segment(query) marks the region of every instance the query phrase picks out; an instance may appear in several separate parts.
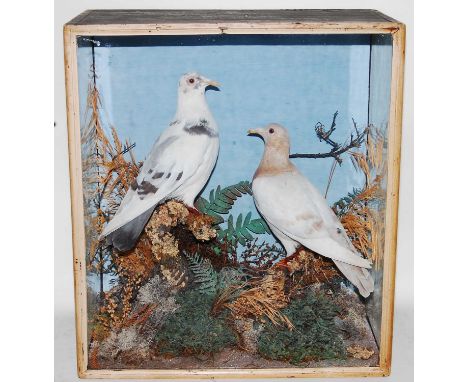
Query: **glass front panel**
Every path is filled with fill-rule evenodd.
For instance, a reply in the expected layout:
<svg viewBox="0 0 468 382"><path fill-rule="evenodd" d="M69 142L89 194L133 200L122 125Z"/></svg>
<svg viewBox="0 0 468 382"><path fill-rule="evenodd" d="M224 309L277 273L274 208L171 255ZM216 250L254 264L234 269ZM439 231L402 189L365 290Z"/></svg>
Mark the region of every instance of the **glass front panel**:
<svg viewBox="0 0 468 382"><path fill-rule="evenodd" d="M377 366L379 354L387 156L387 135L390 94L392 43L390 35L357 35L217 35L195 36L85 36L78 38L78 67L87 255L89 364L90 369L143 368L158 369Z"/></svg>

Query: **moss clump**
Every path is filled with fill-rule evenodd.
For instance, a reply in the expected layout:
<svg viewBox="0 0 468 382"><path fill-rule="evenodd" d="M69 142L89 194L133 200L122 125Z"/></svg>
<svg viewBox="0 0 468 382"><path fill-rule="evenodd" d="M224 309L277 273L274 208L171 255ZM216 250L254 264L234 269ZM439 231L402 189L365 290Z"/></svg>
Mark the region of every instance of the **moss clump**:
<svg viewBox="0 0 468 382"><path fill-rule="evenodd" d="M265 325L265 329L260 336L258 346L259 353L266 358L288 361L294 364L311 360L346 358L346 351L334 319L339 314L339 308L335 305L324 295L320 293L309 292L305 297L294 300L285 308L281 312L288 317L295 327L292 331L282 327L275 326L270 322Z"/></svg>
<svg viewBox="0 0 468 382"><path fill-rule="evenodd" d="M226 324L223 315L216 317L211 316L210 313L213 298L208 297L196 290L189 290L178 295L176 299L177 303L180 307L174 314L168 317L164 326L155 334L155 340L157 344L157 348L160 353L176 355L203 354L206 353L211 354L217 352L226 347L236 343L236 338L234 334Z"/></svg>

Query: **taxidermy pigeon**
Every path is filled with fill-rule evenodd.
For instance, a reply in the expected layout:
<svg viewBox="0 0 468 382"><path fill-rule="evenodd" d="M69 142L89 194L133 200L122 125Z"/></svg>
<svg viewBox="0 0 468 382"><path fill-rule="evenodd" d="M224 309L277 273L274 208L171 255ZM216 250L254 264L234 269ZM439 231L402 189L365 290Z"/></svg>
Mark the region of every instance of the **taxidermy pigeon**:
<svg viewBox="0 0 468 382"><path fill-rule="evenodd" d="M219 148L218 127L209 109L205 96L205 90L209 85L218 88L219 84L196 73L189 73L182 76L179 82L177 111L173 120L157 139L143 165L138 176L131 185L112 220L106 225L102 233L101 238L107 237L108 242L120 251L126 251L133 248L157 205L169 199L176 199L181 201L189 207L194 209L194 200L208 180L217 160Z"/></svg>
<svg viewBox="0 0 468 382"><path fill-rule="evenodd" d="M255 204L274 234L281 242L290 257L300 244L317 253L333 260L338 268L349 281L356 286L362 296L368 297L374 289L374 281L367 268L371 268L369 261L361 257L352 244L339 220L318 190L299 171L289 159L289 137L286 129L277 124L271 124L266 127L248 131L249 135L261 136L265 143L264 154L253 178L252 187Z"/></svg>

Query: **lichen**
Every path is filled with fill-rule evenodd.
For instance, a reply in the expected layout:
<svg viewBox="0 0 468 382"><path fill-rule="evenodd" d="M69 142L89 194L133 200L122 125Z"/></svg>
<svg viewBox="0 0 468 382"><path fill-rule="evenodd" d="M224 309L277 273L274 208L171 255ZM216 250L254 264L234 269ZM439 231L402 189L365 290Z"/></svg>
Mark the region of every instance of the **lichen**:
<svg viewBox="0 0 468 382"><path fill-rule="evenodd" d="M208 241L216 237L216 230L212 227L213 219L208 216L196 213L191 213L187 207L182 203L174 200L171 200L156 209L145 228L145 232L151 242L151 250L156 260L159 261L169 258L174 258L180 254L179 241L171 231L172 227L183 226L192 233L195 238L200 241Z"/></svg>
<svg viewBox="0 0 468 382"><path fill-rule="evenodd" d="M213 219L209 216L199 214L201 215L190 215L187 221L187 226L189 230L190 230L197 240L204 241L209 241L217 236L217 231L213 228L212 223L213 225Z"/></svg>
<svg viewBox="0 0 468 382"><path fill-rule="evenodd" d="M146 229L158 229L162 226L169 227L175 227L177 224L184 223L189 214L188 210L183 203L173 200L171 200L159 206L156 211L151 218L150 221L146 227Z"/></svg>
<svg viewBox="0 0 468 382"><path fill-rule="evenodd" d="M237 335L238 339L238 345L241 349L246 351L250 353L257 353L258 349L258 340L260 335L264 328L264 325L259 323L255 320L250 318L240 318L233 321L233 327Z"/></svg>

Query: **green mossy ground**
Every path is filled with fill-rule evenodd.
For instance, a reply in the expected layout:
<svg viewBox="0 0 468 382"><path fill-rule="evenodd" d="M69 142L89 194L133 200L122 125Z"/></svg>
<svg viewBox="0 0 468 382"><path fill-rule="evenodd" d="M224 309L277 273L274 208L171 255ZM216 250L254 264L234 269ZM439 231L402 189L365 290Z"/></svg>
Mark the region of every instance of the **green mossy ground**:
<svg viewBox="0 0 468 382"><path fill-rule="evenodd" d="M327 297L321 293L309 292L306 296L294 300L282 311L296 327L291 331L286 328L276 326L269 322L265 325L265 329L260 336L258 346L259 353L266 358L287 361L296 364L311 360L346 358L346 351L334 319L339 313L339 308Z"/></svg>
<svg viewBox="0 0 468 382"><path fill-rule="evenodd" d="M210 354L215 353L226 347L231 346L236 344L236 338L233 332L227 325L224 316L215 317L211 316L210 312L213 299L201 293L197 290L189 290L181 293L175 298L180 307L174 314L169 317L164 325L156 334L155 339L159 353L164 354L180 355L197 354Z"/></svg>

